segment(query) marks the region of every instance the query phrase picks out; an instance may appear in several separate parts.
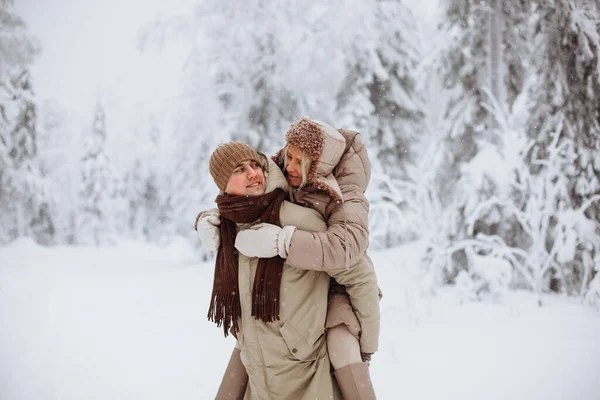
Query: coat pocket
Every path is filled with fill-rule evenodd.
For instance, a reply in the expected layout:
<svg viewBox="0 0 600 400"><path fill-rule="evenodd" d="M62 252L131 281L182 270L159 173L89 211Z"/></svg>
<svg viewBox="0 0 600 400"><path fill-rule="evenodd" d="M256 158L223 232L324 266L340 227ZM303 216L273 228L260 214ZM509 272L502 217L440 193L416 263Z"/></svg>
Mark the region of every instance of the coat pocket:
<svg viewBox="0 0 600 400"><path fill-rule="evenodd" d="M296 359L302 361L313 361L320 357L321 350L324 350L325 340L325 336L322 334L314 340L310 339L299 331L290 320L287 320L280 329L280 332L285 342L290 354L289 354L292 359Z"/></svg>

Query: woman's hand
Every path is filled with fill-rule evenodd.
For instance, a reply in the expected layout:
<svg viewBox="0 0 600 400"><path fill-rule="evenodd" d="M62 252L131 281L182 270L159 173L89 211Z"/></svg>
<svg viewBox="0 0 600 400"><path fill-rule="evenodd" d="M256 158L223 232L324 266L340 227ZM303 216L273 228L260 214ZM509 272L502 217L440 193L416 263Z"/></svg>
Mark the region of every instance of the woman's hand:
<svg viewBox="0 0 600 400"><path fill-rule="evenodd" d="M276 225L265 223L261 223L253 226L238 233L236 237L235 248L242 254L248 257L269 258L279 256L283 258L287 258L287 254L289 249L292 237L296 229L296 226L286 226L282 228Z"/></svg>
<svg viewBox="0 0 600 400"><path fill-rule="evenodd" d="M195 227L198 236L201 241L203 246L210 251L217 252L220 244L220 232L218 227L220 223L219 213L217 209L213 209L199 214L196 219Z"/></svg>

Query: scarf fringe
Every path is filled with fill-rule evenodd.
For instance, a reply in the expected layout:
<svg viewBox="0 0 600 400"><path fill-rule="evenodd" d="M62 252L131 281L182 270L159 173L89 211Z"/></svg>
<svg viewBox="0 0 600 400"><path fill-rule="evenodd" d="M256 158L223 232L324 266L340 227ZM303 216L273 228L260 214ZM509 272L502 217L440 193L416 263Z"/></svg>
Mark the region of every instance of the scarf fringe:
<svg viewBox="0 0 600 400"><path fill-rule="evenodd" d="M245 197L221 195L216 198L221 217L221 223L219 228L221 236L221 243L217 253L211 300L207 316L209 321L215 322L218 327L223 326L224 334L227 338L230 331L235 335L239 330L239 319L241 315L238 281L238 254L234 246L237 229L236 223L251 223L257 220L278 225L279 221L279 211L285 197L283 190L277 190L262 196L249 198ZM280 286L284 260L279 256L267 259L259 258L252 291L252 316L266 322L272 322L279 319Z"/></svg>
<svg viewBox="0 0 600 400"><path fill-rule="evenodd" d="M253 287L253 291L252 316L259 318L266 322L272 322L279 319L280 309L280 303L279 299L282 271L279 265L283 265L284 261L281 257L277 256L270 259L260 259L257 269ZM259 279L260 275L264 278Z"/></svg>

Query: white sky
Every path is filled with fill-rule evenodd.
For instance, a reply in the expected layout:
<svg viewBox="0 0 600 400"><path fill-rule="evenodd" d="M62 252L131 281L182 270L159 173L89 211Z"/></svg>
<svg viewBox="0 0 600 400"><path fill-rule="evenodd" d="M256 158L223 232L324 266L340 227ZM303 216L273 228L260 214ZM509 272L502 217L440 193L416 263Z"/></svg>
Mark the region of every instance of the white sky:
<svg viewBox="0 0 600 400"><path fill-rule="evenodd" d="M39 100L56 99L65 107L86 117L92 114L97 97L102 95L111 109L117 110L122 115L112 115L113 123L120 119L125 123L126 114L138 107L170 97L178 90L177 81L181 58L173 56L173 50L161 54L141 54L136 47L136 31L146 23L162 15L188 14L196 0L105 0L101 1L79 0L15 0L16 12L24 19L32 33L41 41L42 51L33 68L35 90Z"/></svg>

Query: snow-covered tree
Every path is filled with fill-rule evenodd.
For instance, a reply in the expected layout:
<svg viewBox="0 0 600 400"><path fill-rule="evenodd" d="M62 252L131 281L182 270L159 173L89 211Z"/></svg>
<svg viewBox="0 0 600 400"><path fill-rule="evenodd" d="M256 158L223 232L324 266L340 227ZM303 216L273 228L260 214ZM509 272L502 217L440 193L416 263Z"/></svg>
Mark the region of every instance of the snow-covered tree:
<svg viewBox="0 0 600 400"><path fill-rule="evenodd" d="M467 240L453 244L452 252L468 246L473 246L510 262L516 270L518 279L516 283L540 293L557 289L585 294L587 288L587 284L594 274L593 266L599 263L600 236L597 232L598 223L586 217L586 212L595 201L600 201L600 195L593 196L580 206L574 209L569 199L569 178L562 172L573 160L573 151L568 142L560 141L557 133L547 149L547 159L530 159L531 149L535 144L534 140L526 139L524 132L513 132L512 136L517 142L527 140L528 144L520 146L519 159L511 170L514 175L512 198L492 197L478 204L469 221L469 233L473 233L474 223L480 214L496 207L502 208L506 215L512 216L515 225L522 229L524 239L514 244L497 235L479 235L473 240ZM583 248L590 251L582 253L582 258L586 263L581 264L581 277L574 282L571 270L566 268ZM555 132L560 132L563 128L563 121L559 121ZM531 165L537 166L534 173Z"/></svg>
<svg viewBox="0 0 600 400"><path fill-rule="evenodd" d="M502 207L493 206L479 212L475 221L471 219L479 204L492 197L510 200L512 176L511 172L515 164L515 142L505 137L505 128L498 129L497 114L511 113L512 124L521 126L525 123L528 109L520 109L529 105L520 94L530 82L528 64L529 58L520 53L525 47L530 33L525 2L513 2L509 5L494 1L449 0L443 3L445 7L436 34L429 33L428 48L418 69L418 90L425 95L427 128L414 149L418 155L407 169L406 179L399 186L406 206L404 214L414 234L424 240L423 268L432 287L456 280L460 271L462 284L468 279L473 290L498 288L491 281L487 283L473 261L484 255L496 257L487 246L473 246L469 239L482 235L512 236L515 223ZM507 88L510 83L514 89L511 93ZM497 263L505 265L506 260L500 259ZM523 236L513 235L518 241ZM489 270L488 278L495 275ZM511 110L514 104L518 112ZM517 71L518 77L511 76Z"/></svg>
<svg viewBox="0 0 600 400"><path fill-rule="evenodd" d="M284 41L282 21L288 21L288 13L283 3L271 1L241 3L233 2L210 1L210 19L204 17L206 22L210 21L204 34L210 38L209 57L213 77L223 115L225 135L235 139L244 141L261 151L272 152L282 143L282 137L290 122L298 118L298 97L303 93L294 93L283 69L293 55L288 53Z"/></svg>
<svg viewBox="0 0 600 400"><path fill-rule="evenodd" d="M600 230L600 125L600 35L598 22L600 18L600 7L597 2L580 0L563 0L549 1L539 0L536 25L535 57L540 78L532 91L535 103L527 132L534 141L529 154L533 174L543 174L546 169L552 168L557 178L565 182L566 187L555 200L556 211L576 213L582 211L589 222L580 221L578 227L567 228L561 227L558 215L548 222L548 229L554 232L548 237L546 246L553 249L556 242L568 240L560 254L553 254L550 261L553 275L559 279L567 292L579 292L595 274L594 267L598 265L599 251L597 243ZM551 156L555 148L562 149L552 163ZM566 248L570 252L565 255Z"/></svg>
<svg viewBox="0 0 600 400"><path fill-rule="evenodd" d="M125 179L125 184L127 192L128 210L128 228L131 233L133 238L150 241L155 239L153 235L158 231L157 218L160 203L159 192L156 173L151 165L144 164L144 159L147 163L151 160L138 158L133 163L131 169Z"/></svg>
<svg viewBox="0 0 600 400"><path fill-rule="evenodd" d="M42 174L48 179L48 189L52 196L53 201L52 214L56 229L55 239L56 243L65 243L74 244L76 237L76 219L79 193L80 173L74 166L78 166L82 156L82 147L80 135L73 131L73 115L55 100L47 100L40 107L41 130L39 136L38 144L40 163Z"/></svg>
<svg viewBox="0 0 600 400"><path fill-rule="evenodd" d="M493 194L498 189L493 177L487 175L488 170L480 169L487 164L476 157L485 149L486 157L498 158L498 139L493 133L489 124L489 116L483 104L488 98L484 90L490 87L490 42L489 38L490 10L485 4L468 0L450 0L445 3L445 9L439 29L444 35L445 44L436 56L438 73L441 77L441 88L433 96L444 96L442 105L444 112L439 126L432 126L428 136L432 144L428 150L429 164L437 172L433 185L429 182L431 196L437 197L445 209L445 220L439 222L440 226L433 228L435 232L423 232L421 236L438 238L428 248L424 261L431 269L443 271L444 280L451 280L466 264L465 258L455 263L444 254L444 245L465 237L466 219L470 212L469 207ZM491 225L495 222L489 214L485 225ZM419 183L420 176L410 176L411 181ZM446 237L443 241L439 235Z"/></svg>
<svg viewBox="0 0 600 400"><path fill-rule="evenodd" d="M510 2L495 1L495 6L501 5L504 23L503 24L501 49L503 56L504 70L503 77L504 81L506 106L509 110L515 105L515 101L520 94L526 89L526 81L529 75L536 72L531 68L536 59L531 56L534 52L533 45L533 33L534 27L532 22L535 18L535 4L527 0L514 0Z"/></svg>
<svg viewBox="0 0 600 400"><path fill-rule="evenodd" d="M337 95L336 123L340 126L356 129L362 132L377 159L381 161L383 171L397 177L401 175L402 163L407 161L414 143L421 138L424 130L424 116L422 99L416 88L416 69L421 57L419 52L422 42L416 20L409 7L401 0L369 1L361 12L363 25L353 35L357 36L345 51L346 74Z"/></svg>
<svg viewBox="0 0 600 400"><path fill-rule="evenodd" d="M164 196L161 192L160 170L157 164L159 157L161 135L159 126L155 118L151 117L149 121L148 132L138 138L138 153L133 160L125 178L126 197L128 204L127 214L128 228L134 238L148 241L157 242L165 228L160 222Z"/></svg>
<svg viewBox="0 0 600 400"><path fill-rule="evenodd" d="M27 235L44 244L52 243L54 234L54 226L51 216L49 195L46 182L40 171L37 147L37 111L29 68L39 51L39 45L36 39L32 37L22 19L13 12L13 1L5 0L0 3L0 83L0 210L0 243L5 243L18 237Z"/></svg>
<svg viewBox="0 0 600 400"><path fill-rule="evenodd" d="M84 153L81 163L81 173L80 204L78 216L77 242L84 244L92 244L97 245L110 243L114 240L115 230L114 220L115 216L115 200L118 193L118 178L106 149L106 141L107 135L105 121L104 107L99 100L96 106L93 123L86 140Z"/></svg>

